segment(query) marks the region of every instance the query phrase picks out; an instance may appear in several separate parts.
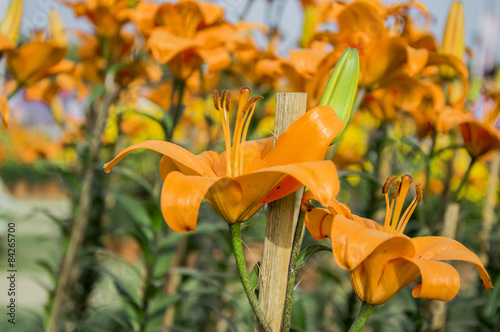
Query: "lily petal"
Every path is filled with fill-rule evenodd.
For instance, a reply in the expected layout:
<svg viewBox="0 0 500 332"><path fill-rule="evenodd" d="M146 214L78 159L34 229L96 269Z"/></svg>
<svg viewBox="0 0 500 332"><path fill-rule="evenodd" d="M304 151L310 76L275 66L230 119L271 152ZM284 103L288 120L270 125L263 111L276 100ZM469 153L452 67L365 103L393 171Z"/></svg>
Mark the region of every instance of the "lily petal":
<svg viewBox="0 0 500 332"><path fill-rule="evenodd" d="M350 271L356 269L376 248L389 241L386 245L388 249L398 252L400 256L404 256L413 257L415 250L413 245L408 237L391 235L378 230L368 229L355 221L349 219L339 214L333 220L330 237L332 244L332 249L335 259L340 266Z"/></svg>
<svg viewBox="0 0 500 332"><path fill-rule="evenodd" d="M339 134L343 127L343 122L337 118L333 109L329 106L319 106L312 109L307 112L290 126L283 134L278 137L274 148L263 161L259 168L263 168L294 163L308 162L318 160L322 160L331 141Z"/></svg>
<svg viewBox="0 0 500 332"><path fill-rule="evenodd" d="M2 94L0 94L0 115L2 119L2 124L4 129L7 129L8 126L10 121L10 113L7 98Z"/></svg>
<svg viewBox="0 0 500 332"><path fill-rule="evenodd" d="M306 213L305 220L305 224L309 232L314 239L320 241L326 237L330 235L331 229L331 225L333 221L333 217L327 209L315 208L310 212Z"/></svg>
<svg viewBox="0 0 500 332"><path fill-rule="evenodd" d="M429 261L416 258L409 258L405 257L406 260L413 263L420 271L422 280L422 284L417 286L413 289L412 294L415 298L422 298L439 300L444 301L449 301L453 299L459 291L460 285L460 277L457 271L450 265L446 263L432 260Z"/></svg>
<svg viewBox="0 0 500 332"><path fill-rule="evenodd" d="M187 176L179 172L174 172L168 173L163 186L161 196L161 208L164 219L170 228L179 233L185 233L196 229L199 207L208 190L219 179L196 176Z"/></svg>
<svg viewBox="0 0 500 332"><path fill-rule="evenodd" d="M485 289L491 289L493 286L488 274L478 256L463 245L457 241L449 238L441 237L419 237L417 238L413 238L412 241L417 251L415 257L425 260L459 260L472 263L476 265L479 275Z"/></svg>
<svg viewBox="0 0 500 332"><path fill-rule="evenodd" d="M362 301L375 305L379 305L384 303L390 299L400 290L405 287L417 278L420 274L420 272L416 266L404 259L395 259L385 264L383 268L383 275L374 289L371 290L371 294L365 293L366 273L362 264L351 273L351 281L353 281L353 287L355 287L356 292Z"/></svg>
<svg viewBox="0 0 500 332"><path fill-rule="evenodd" d="M121 152L112 160L108 163L104 165L104 170L108 172L130 152L140 148L144 148L152 150L162 154L172 159L172 160L181 171L188 175L194 175L215 176L215 175L211 168L206 164L190 152L183 148L169 142L150 140L152 141L145 141L131 146L125 149Z"/></svg>
<svg viewBox="0 0 500 332"><path fill-rule="evenodd" d="M267 169L255 172L255 174L262 174L262 172L277 172L289 175L281 181L266 195L260 204L265 204L288 195L305 186L315 193L316 198L321 204L326 205L332 198L336 196L339 190L339 184L337 172L333 162L329 161L319 161L313 162L272 167Z"/></svg>

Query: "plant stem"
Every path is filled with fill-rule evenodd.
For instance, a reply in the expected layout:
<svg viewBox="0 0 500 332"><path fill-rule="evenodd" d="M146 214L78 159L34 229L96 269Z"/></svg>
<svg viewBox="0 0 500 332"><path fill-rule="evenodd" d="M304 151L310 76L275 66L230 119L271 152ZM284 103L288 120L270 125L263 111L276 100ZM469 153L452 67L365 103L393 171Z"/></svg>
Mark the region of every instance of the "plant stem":
<svg viewBox="0 0 500 332"><path fill-rule="evenodd" d="M17 84L14 90L10 92L7 96L7 100L10 100L11 98L12 97L19 91L22 86L22 84Z"/></svg>
<svg viewBox="0 0 500 332"><path fill-rule="evenodd" d="M258 321L262 327L266 332L272 332L269 323L266 319L264 314L252 287L249 277L243 252L241 240L240 223L235 223L229 225L230 234L235 257L242 284L250 304Z"/></svg>
<svg viewBox="0 0 500 332"><path fill-rule="evenodd" d="M371 314L374 308L375 307L371 305L363 302L361 307L356 318L351 326L351 327L348 332L357 332L361 331L367 320Z"/></svg>
<svg viewBox="0 0 500 332"><path fill-rule="evenodd" d="M298 256L300 251L301 240L304 227L305 212L300 209L295 231L294 237L292 245L292 250L290 259L288 275L287 282L285 303L284 307L283 322L282 332L287 332L290 330L292 309L296 275L297 273L296 265Z"/></svg>
<svg viewBox="0 0 500 332"><path fill-rule="evenodd" d="M168 141L171 141L173 136L176 125L177 125L181 115L182 105L183 98L186 84L185 81L177 80L179 81L174 82L174 86L177 86L178 92L178 98L177 103L174 109L172 127L168 134Z"/></svg>
<svg viewBox="0 0 500 332"><path fill-rule="evenodd" d="M459 195L464 186L468 179L470 175L471 170L474 164L475 164L476 158L472 157L466 172L462 178L462 179L459 186L456 191L451 202L457 202L459 197Z"/></svg>
<svg viewBox="0 0 500 332"><path fill-rule="evenodd" d="M95 171L94 164L97 160L101 149L101 137L106 126L108 111L118 96L118 87L114 84L114 74L108 74L106 78L106 92L98 106L97 118L93 124L93 128L90 139L88 158L88 162L83 172L82 186L78 203L78 213L71 227L69 243L61 264L56 288L47 330L49 332L55 332L59 331L59 318L63 305L63 301L66 296L68 286L70 281L71 273L75 268L76 258L84 239L90 217L92 201L92 186L95 176Z"/></svg>

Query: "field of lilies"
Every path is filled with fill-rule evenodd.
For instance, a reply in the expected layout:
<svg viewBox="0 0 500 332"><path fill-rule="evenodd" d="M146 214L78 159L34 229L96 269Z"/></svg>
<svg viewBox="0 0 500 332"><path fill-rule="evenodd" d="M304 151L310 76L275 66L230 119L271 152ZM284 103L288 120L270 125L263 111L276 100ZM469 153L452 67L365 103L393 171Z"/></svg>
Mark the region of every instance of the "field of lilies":
<svg viewBox="0 0 500 332"><path fill-rule="evenodd" d="M47 15L46 26L23 34L24 14L31 0L7 0L0 27L0 198L0 331L297 331L500 331L500 230L499 219L500 127L500 72L490 58L497 41L485 37L481 49L466 45L464 2L452 0L442 36L431 33L434 15L420 1L242 0L239 18L229 18L224 5L216 1L92 0L61 0ZM292 2L300 9L300 37L290 42L283 24L284 7ZM66 28L58 8L63 7L73 20L83 20L89 29ZM265 24L252 21L248 14L259 6Z"/></svg>

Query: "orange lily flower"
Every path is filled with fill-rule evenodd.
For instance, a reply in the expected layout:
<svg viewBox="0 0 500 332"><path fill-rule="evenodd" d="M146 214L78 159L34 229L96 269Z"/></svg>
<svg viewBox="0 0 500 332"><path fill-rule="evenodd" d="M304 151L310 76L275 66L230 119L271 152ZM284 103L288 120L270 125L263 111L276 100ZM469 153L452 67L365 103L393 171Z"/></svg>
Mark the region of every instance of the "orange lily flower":
<svg viewBox="0 0 500 332"><path fill-rule="evenodd" d="M313 108L291 125L288 130L277 139L273 149L273 138L246 142L249 123L255 110L256 102L263 97L249 97L250 89L243 87L241 92L232 145L230 135L229 120L231 93L223 91L219 100L218 94L214 91L214 104L220 115L225 139L226 151L220 154L212 151L206 151L197 156L178 146L169 142L157 141L147 141L128 147L103 167L108 173L125 155L134 150L141 148L151 149L164 155L160 163L160 172L164 182L161 197L161 206L163 215L168 225L177 232L195 231L199 207L204 197L227 223L240 223L249 219L265 204L294 192L304 185L315 190L320 202L327 202L326 198L337 193L339 185L334 164L330 161L324 161L325 152L333 138L341 131L344 123L336 117L332 107L326 106Z"/></svg>
<svg viewBox="0 0 500 332"><path fill-rule="evenodd" d="M14 51L7 51L7 65L19 85L28 86L47 76L56 74L60 72L65 72L73 70L73 64L68 61L63 61L67 49L58 42L54 40L42 40L42 33L33 36L31 41L24 44Z"/></svg>
<svg viewBox="0 0 500 332"><path fill-rule="evenodd" d="M389 189L396 177L389 177L383 187L382 192L385 196L387 204L386 216L383 226L374 221L356 216L351 214L347 206L340 204L334 199L326 209L312 209L306 215L306 225L312 236L319 241L327 236L331 239L334 258L341 267L349 271L353 288L361 301L375 306L383 304L390 299L399 291L421 275L422 283L413 288L413 297L449 301L455 297L460 287L460 277L457 271L442 260L459 260L475 264L485 290L493 287L487 272L477 255L458 242L449 238L434 236L411 238L405 236L403 232L416 206L422 199L422 191L420 185L416 185L416 197L400 218L404 202L412 181L410 175L404 175L401 181L396 181L392 200L389 205ZM302 206L309 207L307 202ZM310 199L311 195L305 198Z"/></svg>
<svg viewBox="0 0 500 332"><path fill-rule="evenodd" d="M118 34L122 26L128 22L128 8L131 1L125 0L85 0L81 2L73 2L65 0L61 0L64 4L72 8L76 16L80 17L85 16L94 26L98 35L105 37L113 37Z"/></svg>
<svg viewBox="0 0 500 332"><path fill-rule="evenodd" d="M455 126L460 125L465 147L473 158L477 158L482 156L493 150L500 149L500 132L497 127L497 123L500 115L500 93L483 97L480 101L481 103L476 106L479 110L478 118L470 113L449 107L444 110L440 115L438 122L438 129L442 132L447 132Z"/></svg>
<svg viewBox="0 0 500 332"><path fill-rule="evenodd" d="M144 30L147 38L147 47L151 52L152 56L160 63L166 63L176 79L185 80L205 62L210 72L214 72L229 67L231 60L227 45L232 35L236 33L238 29L224 22L222 8L212 4L189 0L185 0L175 4L165 3L157 7L154 19L155 27L151 27L151 21L140 22L142 26L150 26Z"/></svg>

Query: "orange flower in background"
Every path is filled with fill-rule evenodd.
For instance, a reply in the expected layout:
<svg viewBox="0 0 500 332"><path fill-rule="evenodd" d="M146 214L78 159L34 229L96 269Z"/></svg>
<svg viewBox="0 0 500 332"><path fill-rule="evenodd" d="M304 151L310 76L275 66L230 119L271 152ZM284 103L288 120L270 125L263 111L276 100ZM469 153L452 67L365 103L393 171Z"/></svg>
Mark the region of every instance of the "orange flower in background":
<svg viewBox="0 0 500 332"><path fill-rule="evenodd" d="M174 231L181 232L195 231L200 203L204 197L227 223L239 223L248 220L265 204L294 192L304 185L315 190L320 202L327 202L326 198L337 193L339 185L335 167L331 161L324 161L325 152L333 138L341 131L343 124L335 115L330 106L315 107L290 126L288 130L279 137L273 148L273 138L254 141L246 141L249 123L255 110L256 103L261 97L248 98L251 90L242 87L232 143L230 135L229 120L231 93L224 90L219 100L218 94L214 92L215 107L220 113L226 147L226 151L221 154L211 151L206 151L197 156L172 143L160 141L147 141L131 146L123 151L104 167L107 172L131 151L141 148L151 149L164 155L160 163L160 171L164 184L162 189L161 204L163 215L167 223Z"/></svg>
<svg viewBox="0 0 500 332"><path fill-rule="evenodd" d="M42 40L43 31L33 35L31 41L24 44L15 50L7 52L7 65L19 85L28 86L47 76L54 75L63 72L67 72L73 69L73 63L68 61L63 61L66 54L66 48L58 42L54 40Z"/></svg>
<svg viewBox="0 0 500 332"><path fill-rule="evenodd" d="M128 14L128 8L131 2L128 0L87 0L75 2L65 0L61 0L64 4L72 8L76 16L81 17L85 17L92 23L95 28L97 35L105 37L113 37L117 35L123 25L127 23L129 19Z"/></svg>
<svg viewBox="0 0 500 332"><path fill-rule="evenodd" d="M332 243L332 249L335 260L343 268L349 271L353 287L360 300L371 305L381 305L390 299L399 291L420 276L422 280L420 285L413 288L413 297L449 301L455 297L460 287L460 276L452 266L442 261L447 260L458 260L472 263L476 265L485 290L493 287L487 272L477 255L455 240L443 237L434 236L411 238L405 236L403 232L416 206L422 199L422 191L419 185L416 186L417 195L401 217L403 205L412 181L410 175L404 175L401 181L396 181L392 200L389 205L389 189L396 177L388 178L382 190L387 204L386 215L383 227L374 221L353 215L347 207L333 199L327 209L312 209L307 200L315 197L311 194L307 195L302 208L309 209L305 220L307 228L313 237L318 240L329 237Z"/></svg>
<svg viewBox="0 0 500 332"><path fill-rule="evenodd" d="M150 27L145 30L147 41L147 47L151 52L154 59L161 63L166 63L174 76L180 80L185 80L205 62L208 66L208 70L214 72L229 67L231 60L228 48L231 38L238 31L235 27L226 23L223 18L223 9L215 5L203 2L185 0L175 4L165 3L157 7L154 19L155 26L151 28L151 22L142 24Z"/></svg>
<svg viewBox="0 0 500 332"><path fill-rule="evenodd" d="M477 158L482 156L493 150L500 149L500 132L497 126L500 113L500 93L486 95L480 99L476 106L476 116L465 111L448 107L441 113L438 122L438 131L445 133L456 126L460 125L461 132L466 149L473 158Z"/></svg>

